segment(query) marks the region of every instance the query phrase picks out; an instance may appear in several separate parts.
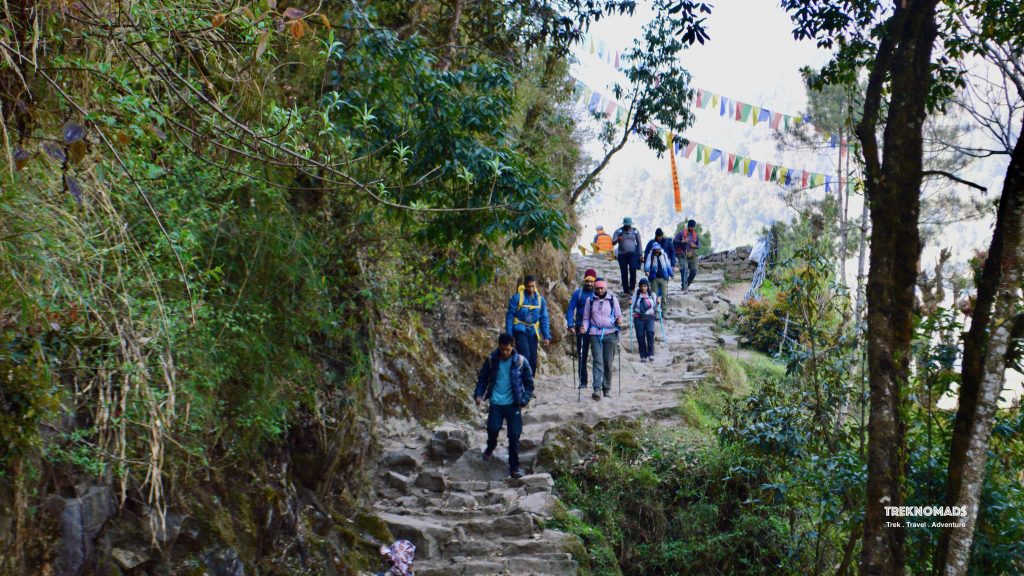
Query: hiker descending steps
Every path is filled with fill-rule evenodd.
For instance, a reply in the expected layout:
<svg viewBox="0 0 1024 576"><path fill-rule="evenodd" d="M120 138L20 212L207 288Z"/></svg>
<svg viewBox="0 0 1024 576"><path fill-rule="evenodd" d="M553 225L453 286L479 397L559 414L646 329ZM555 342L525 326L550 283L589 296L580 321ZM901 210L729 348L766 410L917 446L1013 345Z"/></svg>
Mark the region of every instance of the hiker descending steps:
<svg viewBox="0 0 1024 576"><path fill-rule="evenodd" d="M644 269L645 273L650 281L652 291L656 293L660 299L664 299L668 292L669 279L673 277L673 268L668 255L656 241L651 245L651 249L646 258Z"/></svg>
<svg viewBox="0 0 1024 576"><path fill-rule="evenodd" d="M575 346L574 357L579 363L578 371L579 375L579 389L586 389L588 381L587 366L587 361L589 349L588 336L578 329L582 327L584 308L587 302L594 294L594 287L596 279L596 270L588 269L584 272L583 286L574 291L569 302L566 315L567 325L567 332L575 334Z"/></svg>
<svg viewBox="0 0 1024 576"><path fill-rule="evenodd" d="M527 358L533 376L537 371L537 355L538 341L542 341L543 345L547 346L551 339L548 311L546 305L546 300L537 292L536 281L534 275L527 275L518 290L510 299L507 307L505 332L513 336L517 352Z"/></svg>
<svg viewBox="0 0 1024 576"><path fill-rule="evenodd" d="M635 288L637 279L637 270L640 265L641 255L641 240L638 230L632 227L632 217L625 217L622 227L615 231L612 237L612 243L618 246L617 258L620 270L621 284L623 292L628 295L632 294Z"/></svg>
<svg viewBox="0 0 1024 576"><path fill-rule="evenodd" d="M658 244L663 252L668 256L669 262L673 270L677 269L677 258L673 240L665 236L662 228L657 228L655 232L655 237L646 244L644 251L643 258L644 262L648 261L648 257L655 244Z"/></svg>
<svg viewBox="0 0 1024 576"><path fill-rule="evenodd" d="M599 401L603 392L604 397L610 397L612 378L612 369L619 340L619 329L622 324L622 316L618 299L609 292L605 280L598 278L595 283L595 294L585 303L581 332L588 335L592 362L593 386L593 399Z"/></svg>
<svg viewBox="0 0 1024 576"><path fill-rule="evenodd" d="M697 275L697 256L696 252L700 247L700 241L699 236L696 230L696 220L690 219L687 223L687 227L679 231L674 238L673 242L679 264L679 268L681 272L681 287L683 291L687 290Z"/></svg>
<svg viewBox="0 0 1024 576"><path fill-rule="evenodd" d="M520 478L525 474L519 467L519 442L523 427L521 409L529 403L534 390L532 371L522 355L514 350L512 337L504 332L498 339L498 348L489 355L482 366L478 375L474 396L475 403L479 408L485 401L490 400L487 421L487 439L486 448L482 455L483 460L490 460L497 443L498 436L503 424L507 424L509 475L513 478Z"/></svg>
<svg viewBox="0 0 1024 576"><path fill-rule="evenodd" d="M663 300L656 294L652 292L649 280L645 278L640 280L638 288L631 301L630 311L639 347L640 362L647 362L652 359L654 351L655 322L659 315L659 307Z"/></svg>

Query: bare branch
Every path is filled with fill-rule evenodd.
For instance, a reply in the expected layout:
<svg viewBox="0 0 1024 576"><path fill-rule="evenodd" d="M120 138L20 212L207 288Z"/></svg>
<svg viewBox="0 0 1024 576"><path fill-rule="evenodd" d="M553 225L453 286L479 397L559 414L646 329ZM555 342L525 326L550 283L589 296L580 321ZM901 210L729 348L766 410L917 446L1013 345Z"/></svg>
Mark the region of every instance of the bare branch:
<svg viewBox="0 0 1024 576"><path fill-rule="evenodd" d="M922 176L942 176L957 182L979 190L984 193L987 193L987 188L976 183L962 179L948 172L940 170L926 170L922 172Z"/></svg>

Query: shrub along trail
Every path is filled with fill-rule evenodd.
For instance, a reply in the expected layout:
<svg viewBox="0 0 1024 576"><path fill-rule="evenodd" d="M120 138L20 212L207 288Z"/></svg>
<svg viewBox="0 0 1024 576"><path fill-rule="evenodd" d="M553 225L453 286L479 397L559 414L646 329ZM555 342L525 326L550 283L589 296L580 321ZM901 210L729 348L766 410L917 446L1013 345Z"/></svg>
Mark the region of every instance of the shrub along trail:
<svg viewBox="0 0 1024 576"><path fill-rule="evenodd" d="M729 314L729 302L721 298L722 272L701 272L686 294L680 291L678 276L671 283L664 326L667 343L662 338L662 327L657 325L654 362L640 363L635 339L624 329L621 336L621 396L615 374L611 399L591 400L591 390L583 390L578 401L570 370L554 375L542 365L536 381L535 398L523 412L524 428L521 441L521 466L529 475L517 480L508 479L506 430L502 430L494 457L487 463L480 458L486 438L484 411L471 422L445 423L432 431L391 421L385 436L383 455L378 468L376 512L395 537L409 539L417 546L415 568L417 576L481 575L496 574L576 575L578 563L573 555L585 553L577 536L542 528L557 506L552 477L547 471L548 456L564 448L565 439L547 431L576 422L584 433L599 422L621 417L674 422L682 395L705 377L712 363L711 354L721 341L715 333L716 322ZM629 301L621 294L617 263L602 258L573 256L579 269L594 267L618 296L625 312ZM548 347L547 355L567 354L569 346L564 340ZM465 383L467 396L472 393L472 382ZM552 323L564 322L564 318L552 318Z"/></svg>

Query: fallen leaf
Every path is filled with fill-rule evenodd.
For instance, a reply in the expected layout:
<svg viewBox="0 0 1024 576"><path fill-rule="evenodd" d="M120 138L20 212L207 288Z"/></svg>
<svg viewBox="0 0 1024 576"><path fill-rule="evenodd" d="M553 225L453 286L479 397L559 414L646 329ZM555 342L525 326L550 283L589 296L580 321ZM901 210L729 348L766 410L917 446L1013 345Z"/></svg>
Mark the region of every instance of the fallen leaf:
<svg viewBox="0 0 1024 576"><path fill-rule="evenodd" d="M87 149L84 140L78 140L68 145L69 157L76 164L84 158Z"/></svg>
<svg viewBox="0 0 1024 576"><path fill-rule="evenodd" d="M305 23L301 20L296 20L291 23L289 27L289 31L294 39L299 40L304 36L306 27Z"/></svg>
<svg viewBox="0 0 1024 576"><path fill-rule="evenodd" d="M290 19L295 20L303 18L307 13L303 10L298 8L292 7L288 7L284 12L285 17Z"/></svg>
<svg viewBox="0 0 1024 576"><path fill-rule="evenodd" d="M267 0L268 7L272 10L276 10L277 6L277 1L275 0Z"/></svg>
<svg viewBox="0 0 1024 576"><path fill-rule="evenodd" d="M73 196L78 204L81 205L82 201L83 192L81 187L73 177L65 175L65 179L68 190Z"/></svg>
<svg viewBox="0 0 1024 576"><path fill-rule="evenodd" d="M226 15L223 13L215 14L211 20L211 23L214 28L218 28L224 24L226 20Z"/></svg>
<svg viewBox="0 0 1024 576"><path fill-rule="evenodd" d="M86 131L85 127L81 125L71 122L67 122L63 128L63 136L66 143L71 143L83 139L85 135Z"/></svg>
<svg viewBox="0 0 1024 576"><path fill-rule="evenodd" d="M20 170L24 168L31 156L28 152L23 149L19 147L14 150L13 155L14 164L16 169Z"/></svg>
<svg viewBox="0 0 1024 576"><path fill-rule="evenodd" d="M130 139L128 135L126 133L122 132L118 132L117 136L118 142L122 145L126 145L129 143Z"/></svg>
<svg viewBox="0 0 1024 576"><path fill-rule="evenodd" d="M333 28L332 27L329 20L324 14L319 14L322 24L329 29Z"/></svg>
<svg viewBox="0 0 1024 576"><path fill-rule="evenodd" d="M265 30L260 33L255 53L256 59L260 58L267 48L269 37L269 31Z"/></svg>
<svg viewBox="0 0 1024 576"><path fill-rule="evenodd" d="M66 156L64 152L61 148L50 142L44 142L42 146L43 151L52 158L62 163L66 162Z"/></svg>

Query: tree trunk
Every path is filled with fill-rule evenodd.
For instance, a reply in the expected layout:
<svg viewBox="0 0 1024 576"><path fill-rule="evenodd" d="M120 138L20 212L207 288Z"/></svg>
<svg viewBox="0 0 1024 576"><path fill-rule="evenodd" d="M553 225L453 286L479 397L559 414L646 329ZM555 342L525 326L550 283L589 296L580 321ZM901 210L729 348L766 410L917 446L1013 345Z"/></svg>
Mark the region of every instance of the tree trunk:
<svg viewBox="0 0 1024 576"><path fill-rule="evenodd" d="M458 33L463 10L463 0L455 0L455 5L453 9L453 14L449 24L449 28L447 38L447 42L444 52L444 56L440 64L440 70L447 71L450 67L455 58L458 44L459 35Z"/></svg>
<svg viewBox="0 0 1024 576"><path fill-rule="evenodd" d="M870 399L866 503L860 572L864 575L903 575L905 562L905 530L899 527L886 527L885 507L904 505L903 482L906 464L906 425L902 417L903 389L908 380L915 283L922 245L918 228L923 147L922 129L926 113L927 94L931 79L930 58L937 33L936 0L897 3L887 25L870 75L865 100L865 112L856 132L863 145L868 179L866 185L872 222L871 253L867 291L868 313L868 356ZM882 92L886 77L890 78L889 103L881 161L875 128L879 116Z"/></svg>
<svg viewBox="0 0 1024 576"><path fill-rule="evenodd" d="M1000 392L1003 384L1021 283L1024 248L1024 139L1018 138L1005 178L992 239L979 284L976 304L964 348L958 409L953 434L947 478L946 505L967 507L967 516L960 521L964 526L944 530L939 546L938 557L941 561L941 575L960 576L966 573L984 478L987 452Z"/></svg>

